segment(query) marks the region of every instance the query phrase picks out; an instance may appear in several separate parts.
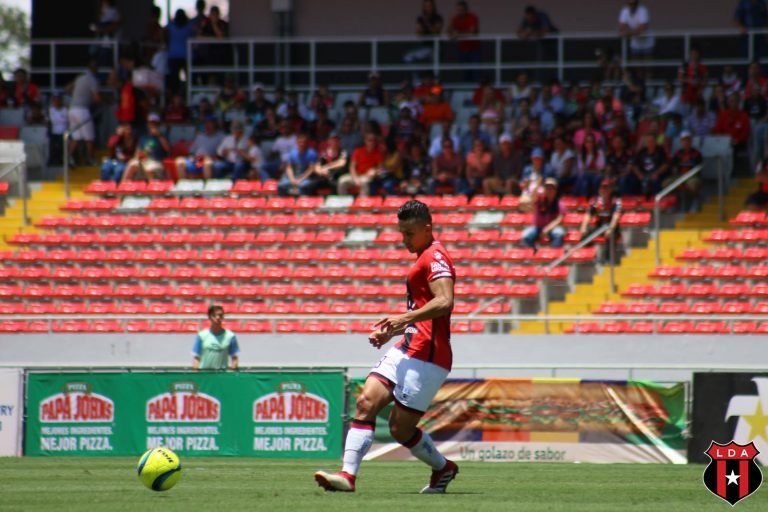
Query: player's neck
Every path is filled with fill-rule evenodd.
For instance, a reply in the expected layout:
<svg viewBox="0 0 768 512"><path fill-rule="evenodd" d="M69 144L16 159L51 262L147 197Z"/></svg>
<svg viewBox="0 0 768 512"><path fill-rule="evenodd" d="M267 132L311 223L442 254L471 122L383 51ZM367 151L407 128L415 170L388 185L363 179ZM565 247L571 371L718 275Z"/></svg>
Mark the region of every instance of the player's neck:
<svg viewBox="0 0 768 512"><path fill-rule="evenodd" d="M422 249L418 251L417 252L417 256L419 256L426 250L433 245L436 241L434 238L435 237L432 237L427 245Z"/></svg>

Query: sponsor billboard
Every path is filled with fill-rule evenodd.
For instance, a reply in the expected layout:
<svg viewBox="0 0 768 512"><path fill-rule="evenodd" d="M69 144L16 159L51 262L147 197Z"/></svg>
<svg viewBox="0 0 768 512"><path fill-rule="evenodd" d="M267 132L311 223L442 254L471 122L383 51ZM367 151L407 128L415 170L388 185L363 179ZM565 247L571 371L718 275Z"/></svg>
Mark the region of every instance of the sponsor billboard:
<svg viewBox="0 0 768 512"><path fill-rule="evenodd" d="M25 452L29 455L133 455L158 446L168 447L183 455L226 455L297 458L335 458L341 455L344 377L341 372L315 373L154 373L30 374L28 378L28 419L26 427Z"/></svg>
<svg viewBox="0 0 768 512"><path fill-rule="evenodd" d="M702 463L710 462L706 452L712 442L723 444L733 441L740 444L753 443L759 452L755 460L762 465L768 464L768 373L727 373L704 372L694 373L693 384L693 399L691 437L688 448L689 462Z"/></svg>
<svg viewBox="0 0 768 512"><path fill-rule="evenodd" d="M686 420L684 387L682 383L667 387L648 382L630 381L592 381L573 379L485 379L481 380L449 380L441 387L419 425L432 436L439 449L450 459L489 462L658 462L685 463L685 443L683 435ZM410 452L389 438L386 420L387 410L377 418L375 443L367 457L385 460L399 460L412 458ZM352 381L349 401L353 401L361 389L362 380Z"/></svg>
<svg viewBox="0 0 768 512"><path fill-rule="evenodd" d="M15 368L0 369L0 456L21 456L21 428L23 408L22 386L23 370Z"/></svg>

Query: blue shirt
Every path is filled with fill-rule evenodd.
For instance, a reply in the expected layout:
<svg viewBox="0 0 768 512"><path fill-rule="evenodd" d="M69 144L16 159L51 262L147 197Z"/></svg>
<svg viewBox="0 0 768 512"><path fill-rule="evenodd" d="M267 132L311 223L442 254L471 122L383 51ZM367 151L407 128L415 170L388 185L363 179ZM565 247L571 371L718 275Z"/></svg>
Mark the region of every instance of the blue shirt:
<svg viewBox="0 0 768 512"><path fill-rule="evenodd" d="M471 151L474 143L474 140L479 138L482 141L486 148L490 148L492 144L490 136L482 130L479 130L475 135L468 131L461 135L459 143L459 151L464 156Z"/></svg>
<svg viewBox="0 0 768 512"><path fill-rule="evenodd" d="M317 154L314 149L308 148L302 155L298 149L294 148L289 152L288 161L293 169L294 175L299 175L304 173L310 165L316 163L318 158Z"/></svg>
<svg viewBox="0 0 768 512"><path fill-rule="evenodd" d="M765 0L759 0L755 1L749 0L740 0L734 15L735 20L747 28L754 29L765 28L768 23L768 9Z"/></svg>
<svg viewBox="0 0 768 512"><path fill-rule="evenodd" d="M233 356L237 355L240 351L237 340L236 336L233 336L229 343L228 350L228 355ZM200 356L202 353L202 339L198 333L195 340L192 351L193 355Z"/></svg>
<svg viewBox="0 0 768 512"><path fill-rule="evenodd" d="M194 27L192 23L188 23L182 27L178 27L175 23L171 22L168 25L169 40L168 55L168 59L187 59L187 43L189 38L192 37L194 31Z"/></svg>

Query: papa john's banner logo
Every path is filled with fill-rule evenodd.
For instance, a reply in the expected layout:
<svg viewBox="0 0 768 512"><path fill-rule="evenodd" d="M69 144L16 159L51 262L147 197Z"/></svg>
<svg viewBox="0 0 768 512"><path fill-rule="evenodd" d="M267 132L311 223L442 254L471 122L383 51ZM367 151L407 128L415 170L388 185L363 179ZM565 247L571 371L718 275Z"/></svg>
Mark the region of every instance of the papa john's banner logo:
<svg viewBox="0 0 768 512"><path fill-rule="evenodd" d="M69 382L64 385L62 392L48 397L40 403L39 417L41 422L45 423L106 422L114 421L114 402L106 396L92 392L90 384L85 382Z"/></svg>
<svg viewBox="0 0 768 512"><path fill-rule="evenodd" d="M762 473L754 458L760 453L753 443L739 444L733 441L725 445L712 441L709 448L705 453L712 459L704 472L703 481L706 487L713 493L727 502L732 506L757 491L762 483Z"/></svg>
<svg viewBox="0 0 768 512"><path fill-rule="evenodd" d="M307 392L303 384L299 382L282 382L277 387L276 391L258 398L253 403L253 418L255 422L295 422L299 423L310 422L328 422L329 416L329 405L326 399L318 395Z"/></svg>
<svg viewBox="0 0 768 512"><path fill-rule="evenodd" d="M196 382L176 382L170 385L170 391L148 399L146 407L146 421L151 422L214 422L219 421L221 408L220 401L214 397L199 391Z"/></svg>

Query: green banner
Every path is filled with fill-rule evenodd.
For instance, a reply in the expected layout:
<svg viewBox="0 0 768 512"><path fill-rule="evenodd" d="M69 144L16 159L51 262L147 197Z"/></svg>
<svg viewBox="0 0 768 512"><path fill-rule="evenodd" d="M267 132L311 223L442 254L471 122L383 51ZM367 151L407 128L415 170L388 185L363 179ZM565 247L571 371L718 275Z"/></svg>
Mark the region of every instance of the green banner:
<svg viewBox="0 0 768 512"><path fill-rule="evenodd" d="M165 446L183 455L229 455L280 458L340 458L342 444L344 389L344 375L340 372L318 373L202 373L107 373L29 374L28 379L27 420L25 432L25 454L30 455L135 455L155 446Z"/></svg>

